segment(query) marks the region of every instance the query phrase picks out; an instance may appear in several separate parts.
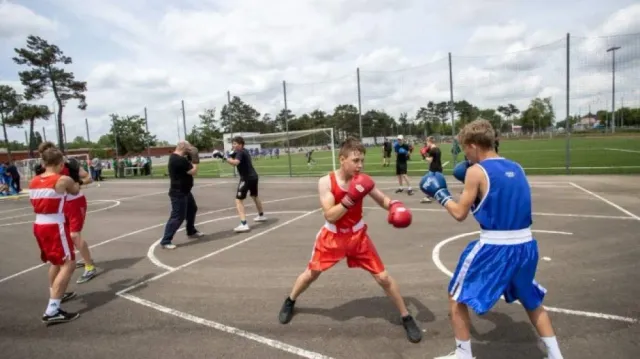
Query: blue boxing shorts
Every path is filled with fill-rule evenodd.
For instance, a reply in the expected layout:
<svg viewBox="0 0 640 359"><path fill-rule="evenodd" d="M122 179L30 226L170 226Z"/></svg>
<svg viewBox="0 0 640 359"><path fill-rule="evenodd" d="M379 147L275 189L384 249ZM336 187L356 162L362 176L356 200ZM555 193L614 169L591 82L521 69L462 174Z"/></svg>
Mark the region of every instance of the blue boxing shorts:
<svg viewBox="0 0 640 359"><path fill-rule="evenodd" d="M483 231L480 238L468 244L461 256L448 289L451 296L456 302L464 304L473 309L478 315L482 315L489 311L504 294L507 304L519 300L525 309L529 311L536 310L542 303L547 290L534 280L538 262L538 248L537 241L529 235L517 236L524 231ZM507 237L510 232L516 234L511 238Z"/></svg>

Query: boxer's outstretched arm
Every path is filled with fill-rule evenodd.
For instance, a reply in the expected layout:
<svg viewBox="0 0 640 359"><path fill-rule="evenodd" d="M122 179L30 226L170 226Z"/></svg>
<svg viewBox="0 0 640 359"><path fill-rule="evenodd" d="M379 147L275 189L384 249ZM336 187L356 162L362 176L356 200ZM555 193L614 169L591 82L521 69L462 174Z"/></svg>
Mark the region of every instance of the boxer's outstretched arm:
<svg viewBox="0 0 640 359"><path fill-rule="evenodd" d="M347 210L341 203L335 204L335 198L331 192L330 184L330 180L329 176L324 176L319 180L318 185L319 196L321 205L325 219L330 223L334 223L347 213Z"/></svg>
<svg viewBox="0 0 640 359"><path fill-rule="evenodd" d="M381 191L378 188L374 188L369 194L372 199L381 207L387 210L389 209L389 205L391 201L392 200L388 197Z"/></svg>
<svg viewBox="0 0 640 359"><path fill-rule="evenodd" d="M475 201L478 195L481 183L485 179L483 171L477 166L473 166L468 169L466 173L464 190L463 191L458 202L450 200L446 203L445 207L447 210L456 220L461 221L465 220L470 211L472 205Z"/></svg>

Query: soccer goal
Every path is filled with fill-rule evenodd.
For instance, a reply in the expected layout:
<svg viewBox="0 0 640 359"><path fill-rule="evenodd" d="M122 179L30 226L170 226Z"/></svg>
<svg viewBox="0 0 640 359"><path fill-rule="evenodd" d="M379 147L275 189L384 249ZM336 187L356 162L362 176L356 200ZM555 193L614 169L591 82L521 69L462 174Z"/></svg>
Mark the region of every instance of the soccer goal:
<svg viewBox="0 0 640 359"><path fill-rule="evenodd" d="M333 128L321 128L316 129L271 133L231 133L223 135L224 151L231 150L232 137L241 136L245 139L245 147L251 154L253 165L260 176L318 176L323 175L336 168L335 138ZM234 168L223 164L219 167L221 176L234 176Z"/></svg>
<svg viewBox="0 0 640 359"><path fill-rule="evenodd" d="M28 181L35 176L35 168L38 163L40 163L40 157L35 157L37 158L33 158L15 161L15 164L21 177L21 182ZM69 158L74 158L78 160L83 168L88 171L87 169L87 165L90 159L88 154L67 154L66 157Z"/></svg>

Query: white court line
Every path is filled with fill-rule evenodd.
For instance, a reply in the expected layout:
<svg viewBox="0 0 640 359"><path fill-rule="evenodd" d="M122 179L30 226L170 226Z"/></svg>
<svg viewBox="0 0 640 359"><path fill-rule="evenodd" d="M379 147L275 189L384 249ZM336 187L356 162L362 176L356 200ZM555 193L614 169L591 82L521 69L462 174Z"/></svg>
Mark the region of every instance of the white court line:
<svg viewBox="0 0 640 359"><path fill-rule="evenodd" d="M446 161L443 165L442 163L442 167L446 167L450 162L451 161Z"/></svg>
<svg viewBox="0 0 640 359"><path fill-rule="evenodd" d="M548 311L587 317L620 321L631 323L635 323L639 320L633 318L601 313L590 312L544 306ZM475 231L473 232L469 232L450 237L438 243L434 248L432 252L432 260L438 269L449 277L453 277L453 273L444 265L440 258L440 252L442 247L449 243L464 237L480 233L480 231ZM573 233L568 232L541 230L532 230L532 232L566 235L573 235Z"/></svg>
<svg viewBox="0 0 640 359"><path fill-rule="evenodd" d="M131 232L97 243L88 247L92 249L109 243L115 241L140 233L156 228L163 226L167 223L166 222L146 227L132 232ZM42 267L46 265L46 263L42 263L0 279L0 283L4 282ZM284 201L292 200L318 196L316 195L304 195L302 196L297 196L280 199L276 200L268 201L263 201L262 204ZM197 214L196 217L202 216L214 213L237 209L234 206L206 212L204 213ZM250 207L254 206L254 204L246 204L245 207ZM266 214L270 214L267 210Z"/></svg>
<svg viewBox="0 0 640 359"><path fill-rule="evenodd" d="M169 189L168 188L164 190L156 192L148 193L137 195L119 198L115 200L123 201L121 200L126 200L145 197L152 196L160 194L168 194ZM229 183L231 182L216 182L198 186L194 186L193 189L208 187L214 186L216 185Z"/></svg>
<svg viewBox="0 0 640 359"><path fill-rule="evenodd" d="M1 219L5 220L19 218L29 216L34 216L36 215L32 212L33 213L28 213L20 215L9 217L4 217ZM118 202L115 200L93 200L91 201L87 201L88 205L89 204L96 202ZM33 207L24 207L19 210L28 210L33 211ZM90 213L92 212L88 212L86 213Z"/></svg>
<svg viewBox="0 0 640 359"><path fill-rule="evenodd" d="M116 207L120 205L122 203L118 200L94 200L90 202L116 202L112 205L107 207L89 211L86 212L86 214L99 212L111 209ZM0 227L4 227L16 225L27 224L32 224L34 220L19 222L0 224ZM36 216L33 214L27 214L23 215L14 217L9 217L12 218L16 218L26 216Z"/></svg>
<svg viewBox="0 0 640 359"><path fill-rule="evenodd" d="M623 216L612 216L598 215L580 214L558 213L532 212L533 215L543 216L560 217L588 218L597 219L605 219L612 220L610 219L627 220L634 220L634 218ZM418 211L433 212L448 213L446 209L434 208L420 208L408 207L412 211ZM377 207L362 207L365 209L381 209L383 208Z"/></svg>
<svg viewBox="0 0 640 359"><path fill-rule="evenodd" d="M129 294L119 294L120 297L127 299L133 302L158 311L175 316L181 319L212 328L224 332L242 337L276 349L291 353L305 358L314 359L333 359L333 358L297 347L272 339L265 337L233 327L199 317L167 307L158 304Z"/></svg>
<svg viewBox="0 0 640 359"><path fill-rule="evenodd" d="M161 242L162 237L156 241L148 248L147 257L153 264L157 266L166 270L174 270L175 268L165 264L160 261L155 254L155 250ZM237 214L231 216L221 217L193 224L196 226L229 219L238 218ZM305 213L309 211L277 211L275 212L268 212L269 215L278 214L296 214ZM177 231L178 233L187 229L184 226ZM246 214L247 217L258 214L257 212L252 214ZM198 241L197 239L193 239L193 241Z"/></svg>
<svg viewBox="0 0 640 359"><path fill-rule="evenodd" d="M640 220L640 217L634 214L620 206L609 200L587 189L572 182L569 182L570 185L596 198L597 198L610 205L631 217L637 220Z"/></svg>
<svg viewBox="0 0 640 359"><path fill-rule="evenodd" d="M634 150L623 149L613 148L605 148L605 150L614 151L626 152L631 153L636 153L640 154L640 151Z"/></svg>
<svg viewBox="0 0 640 359"><path fill-rule="evenodd" d="M263 235L271 232L319 211L321 209L319 208L312 211L306 212L287 221L248 237L243 240L239 241L193 260L184 264L162 273L117 292L116 295L121 295L144 285L148 283L159 279L197 263L208 258L250 241Z"/></svg>

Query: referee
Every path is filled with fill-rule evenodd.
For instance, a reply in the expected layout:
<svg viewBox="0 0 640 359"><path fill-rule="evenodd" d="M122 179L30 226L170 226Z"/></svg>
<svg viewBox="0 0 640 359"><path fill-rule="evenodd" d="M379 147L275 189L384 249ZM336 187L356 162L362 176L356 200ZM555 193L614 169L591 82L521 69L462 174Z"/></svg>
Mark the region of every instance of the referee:
<svg viewBox="0 0 640 359"><path fill-rule="evenodd" d="M165 226L165 230L159 246L165 249L175 249L176 247L172 242L173 238L183 221L186 221L186 233L189 238L198 238L204 235L195 228L195 219L198 208L194 197L191 192L194 182L193 176L197 175L198 165L191 163L187 158L191 145L186 141L180 141L174 152L170 155L168 163L168 170L170 178L170 184L169 195L171 202L171 210L170 217Z"/></svg>
<svg viewBox="0 0 640 359"><path fill-rule="evenodd" d="M227 159L227 163L236 166L240 179L236 193L236 205L241 224L234 229L235 232L248 232L250 228L247 223L244 202L248 192L255 203L258 212L258 216L254 218L254 222L263 222L267 220L263 212L263 207L261 201L258 196L258 183L259 177L253 166L250 153L244 148L245 142L241 136L237 136L232 139L233 150Z"/></svg>

